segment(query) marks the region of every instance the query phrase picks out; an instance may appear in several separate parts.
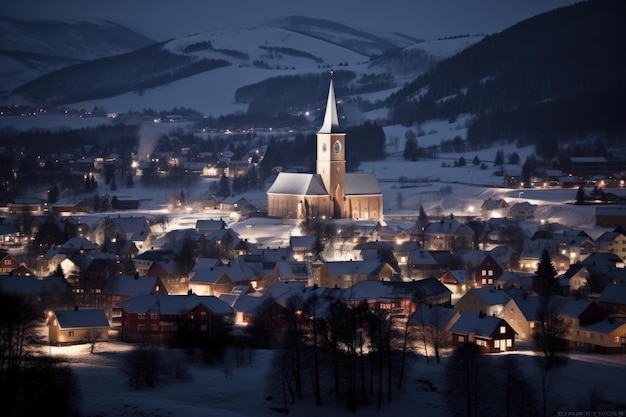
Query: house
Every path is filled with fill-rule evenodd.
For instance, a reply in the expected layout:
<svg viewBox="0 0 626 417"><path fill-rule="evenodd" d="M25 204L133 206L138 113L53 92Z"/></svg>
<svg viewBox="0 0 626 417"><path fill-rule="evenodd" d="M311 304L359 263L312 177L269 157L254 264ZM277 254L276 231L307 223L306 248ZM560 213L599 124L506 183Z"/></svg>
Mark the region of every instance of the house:
<svg viewBox="0 0 626 417"><path fill-rule="evenodd" d="M129 240L134 242L139 248L151 232L149 224L146 218L142 216L134 217L119 217L106 217L102 223L94 230L94 239L97 244L101 244L106 241Z"/></svg>
<svg viewBox="0 0 626 417"><path fill-rule="evenodd" d="M108 331L110 326L105 313L103 309L80 309L76 307L71 310L58 310L50 311L48 319L49 337L50 344L58 345L63 344L73 344L88 343L96 341L108 341Z"/></svg>
<svg viewBox="0 0 626 417"><path fill-rule="evenodd" d="M496 281L500 278L504 271L504 269L490 254L484 254L483 259L476 265L475 272L475 287L493 287Z"/></svg>
<svg viewBox="0 0 626 417"><path fill-rule="evenodd" d="M196 221L196 230L201 234L208 234L226 228L226 223L221 219L217 220L209 219L200 219Z"/></svg>
<svg viewBox="0 0 626 417"><path fill-rule="evenodd" d="M171 250L148 250L132 258L133 264L136 270L140 276L145 276L152 265L156 263L166 263L174 260L174 252Z"/></svg>
<svg viewBox="0 0 626 417"><path fill-rule="evenodd" d="M45 308L50 309L59 308L67 304L67 300L70 294L68 285L63 277L56 276L52 276L41 279L34 276L18 276L0 275L0 293L5 294L10 294L19 297L28 303L39 309Z"/></svg>
<svg viewBox="0 0 626 417"><path fill-rule="evenodd" d="M604 227L626 227L626 207L597 207L595 215L596 225Z"/></svg>
<svg viewBox="0 0 626 417"><path fill-rule="evenodd" d="M196 294L204 296L208 296L210 295L218 297L222 294L226 293L230 293L236 284L231 275L239 274L241 272L240 268L233 268L227 265L218 265L220 266L211 267L207 269L198 270L193 273L189 282L189 289Z"/></svg>
<svg viewBox="0 0 626 417"><path fill-rule="evenodd" d="M504 307L512 297L505 291L491 287L484 287L482 288L472 288L463 296L458 300L454 307L462 313L467 312L481 313L491 316L495 316L499 315Z"/></svg>
<svg viewBox="0 0 626 417"><path fill-rule="evenodd" d="M495 283L495 286L505 289L513 289L528 290L532 290L532 285L535 275L534 273L518 272L513 272L505 271L498 279Z"/></svg>
<svg viewBox="0 0 626 417"><path fill-rule="evenodd" d="M452 335L452 342L453 346L461 346L467 343L475 343L482 353L494 353L515 350L515 344L516 332L504 319L497 317L471 312L464 312L460 317L450 328Z"/></svg>
<svg viewBox="0 0 626 417"><path fill-rule="evenodd" d="M271 278L265 278L263 281L263 287L267 288L272 285L279 282L289 282L293 281L300 282L309 283L313 276L311 264L307 262L281 261L280 262L276 262L274 270Z"/></svg>
<svg viewBox="0 0 626 417"><path fill-rule="evenodd" d="M571 333L568 338L569 346L577 350L606 354L621 354L626 353L626 322L615 320L610 318L591 324L583 326L576 330L575 335Z"/></svg>
<svg viewBox="0 0 626 417"><path fill-rule="evenodd" d="M421 280L406 282L376 281L362 281L355 283L352 287L343 288L336 297L349 304L356 304L365 301L372 310L383 310L395 315L400 315L407 318L421 303L447 305L451 305L451 292L435 278L431 277Z"/></svg>
<svg viewBox="0 0 626 417"><path fill-rule="evenodd" d="M445 272L438 280L442 283L456 295L462 295L466 293L469 288L473 288L475 283L475 277L471 270L450 270Z"/></svg>
<svg viewBox="0 0 626 417"><path fill-rule="evenodd" d="M468 225L453 218L443 218L438 222L434 222L427 225L424 229L425 239L424 246L428 249L456 251L456 250L471 249L473 245L474 232Z"/></svg>
<svg viewBox="0 0 626 417"><path fill-rule="evenodd" d="M244 294L224 293L219 296L219 299L230 305L234 313L234 326L245 326L253 324L263 305L269 298Z"/></svg>
<svg viewBox="0 0 626 417"><path fill-rule="evenodd" d="M294 260L299 261L313 261L315 256L316 250L316 246L317 236L290 236L290 247L293 253Z"/></svg>
<svg viewBox="0 0 626 417"><path fill-rule="evenodd" d="M525 341L531 341L533 337L536 323L537 323L541 298L537 296L524 296L520 297L512 297L504 307L498 316L499 317L506 320L516 332L520 340Z"/></svg>
<svg viewBox="0 0 626 417"><path fill-rule="evenodd" d="M393 268L385 262L371 261L339 261L335 262L326 262L319 265L314 265L313 270L313 276L309 284L327 288L345 288L353 286L357 282L369 280L370 281L378 281L385 280L390 281L395 275Z"/></svg>
<svg viewBox="0 0 626 417"><path fill-rule="evenodd" d="M145 294L167 294L166 288L158 277L139 276L138 273L134 275L115 275L110 277L102 290L101 295L104 300L106 308L111 321L112 327L119 328L121 325L121 309L113 307L119 302L136 295Z"/></svg>
<svg viewBox="0 0 626 417"><path fill-rule="evenodd" d="M161 343L165 342L176 333L180 326L185 326L207 337L222 335L232 327L233 311L228 304L214 296L201 296L190 293L183 295L146 294L132 297L119 302L118 306L122 309L121 339L127 341L151 341Z"/></svg>
<svg viewBox="0 0 626 417"><path fill-rule="evenodd" d="M239 213L241 216L246 217L250 216L252 214L257 212L257 207L244 197L237 197L233 195L222 200L219 205L221 211Z"/></svg>
<svg viewBox="0 0 626 417"><path fill-rule="evenodd" d="M579 264L574 264L563 274L569 281L569 288L571 293L580 292L589 292L589 281L590 273L587 267L583 265Z"/></svg>
<svg viewBox="0 0 626 417"><path fill-rule="evenodd" d="M519 221L528 221L533 220L537 206L526 201L522 202L519 202L512 205L509 210L509 214L514 220Z"/></svg>
<svg viewBox="0 0 626 417"><path fill-rule="evenodd" d="M624 261L626 261L626 235L620 232L614 231L610 232L603 232L595 241L597 252L613 253L620 257Z"/></svg>
<svg viewBox="0 0 626 417"><path fill-rule="evenodd" d="M10 273L14 270L20 266L20 264L12 255L8 254L4 254L4 256L0 255L2 257L0 260L0 274L5 274Z"/></svg>
<svg viewBox="0 0 626 417"><path fill-rule="evenodd" d="M41 198L35 197L15 197L7 203L7 207L10 214L21 214L38 213L42 212L42 208L45 206Z"/></svg>
<svg viewBox="0 0 626 417"><path fill-rule="evenodd" d="M448 257L444 256L444 252L451 254L447 251L433 251L422 249L417 249L410 252L408 259L408 263L410 267L408 270L408 278L415 279L422 279L432 276L439 277L445 270L447 265L449 265Z"/></svg>
<svg viewBox="0 0 626 417"><path fill-rule="evenodd" d="M503 199L490 199L485 200L481 206L481 212L483 220L488 220L495 217L495 218L508 217L509 215L509 206L507 202Z"/></svg>
<svg viewBox="0 0 626 417"><path fill-rule="evenodd" d="M626 285L622 284L608 284L602 292L598 300L598 302L610 316L622 319L626 319Z"/></svg>

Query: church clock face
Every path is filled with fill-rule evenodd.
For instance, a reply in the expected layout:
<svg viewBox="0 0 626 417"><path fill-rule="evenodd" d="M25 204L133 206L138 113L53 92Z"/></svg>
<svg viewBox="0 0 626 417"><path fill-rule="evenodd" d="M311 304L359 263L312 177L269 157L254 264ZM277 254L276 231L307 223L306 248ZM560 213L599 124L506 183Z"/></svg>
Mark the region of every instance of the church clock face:
<svg viewBox="0 0 626 417"><path fill-rule="evenodd" d="M326 152L327 148L327 144L325 143L323 143L322 146L322 151L325 152Z"/></svg>
<svg viewBox="0 0 626 417"><path fill-rule="evenodd" d="M341 145L339 141L336 141L333 146L333 149L335 153L339 153L341 150Z"/></svg>

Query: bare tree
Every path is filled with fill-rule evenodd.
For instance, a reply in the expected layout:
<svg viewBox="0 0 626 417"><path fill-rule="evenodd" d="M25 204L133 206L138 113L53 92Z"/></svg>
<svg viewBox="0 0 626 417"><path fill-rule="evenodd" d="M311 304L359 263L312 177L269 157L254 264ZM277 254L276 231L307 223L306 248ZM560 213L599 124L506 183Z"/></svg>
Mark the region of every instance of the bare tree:
<svg viewBox="0 0 626 417"><path fill-rule="evenodd" d="M538 309L537 319L533 336L537 349L543 353L544 359L544 366L548 369L561 362L564 358L560 354L566 350L567 344L565 338L569 330L569 326L562 317L558 313L560 305L566 301L562 298L553 297L549 299L543 296Z"/></svg>

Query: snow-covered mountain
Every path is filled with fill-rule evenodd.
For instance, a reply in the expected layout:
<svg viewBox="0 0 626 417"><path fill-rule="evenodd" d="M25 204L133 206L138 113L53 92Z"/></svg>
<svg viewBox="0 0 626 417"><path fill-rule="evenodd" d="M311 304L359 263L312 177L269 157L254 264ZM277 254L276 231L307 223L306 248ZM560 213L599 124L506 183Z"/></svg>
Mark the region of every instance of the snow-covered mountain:
<svg viewBox="0 0 626 417"><path fill-rule="evenodd" d="M154 43L154 41L119 24L105 20L89 21L76 21L22 20L0 16L0 92L5 92L45 74L68 66L95 59L126 53Z"/></svg>
<svg viewBox="0 0 626 417"><path fill-rule="evenodd" d="M430 69L437 62L478 41L482 37L465 37L462 42L450 39L424 42L402 34L381 32L367 32L326 20L291 17L272 20L260 26L208 31L171 40L162 44L114 56L107 56L100 42L100 54L106 56L76 64L76 60L66 61L71 67L59 69L26 83L23 79L34 72L15 71L14 85L19 78L23 83L17 91L24 101L39 104L61 104L90 109L97 106L113 111L141 110L146 108L165 109L180 107L196 109L207 115L218 115L247 110L245 104L233 101L238 88L280 75L312 74L325 72L332 68L342 68L356 73L358 77L367 74L396 74L395 86ZM420 55L420 60L412 60L408 70L397 65L393 54ZM138 62L145 63L155 61L134 74L129 74L128 68L138 69ZM114 43L109 49L109 55L116 51ZM23 40L22 48L33 50ZM13 95L8 101L21 99Z"/></svg>

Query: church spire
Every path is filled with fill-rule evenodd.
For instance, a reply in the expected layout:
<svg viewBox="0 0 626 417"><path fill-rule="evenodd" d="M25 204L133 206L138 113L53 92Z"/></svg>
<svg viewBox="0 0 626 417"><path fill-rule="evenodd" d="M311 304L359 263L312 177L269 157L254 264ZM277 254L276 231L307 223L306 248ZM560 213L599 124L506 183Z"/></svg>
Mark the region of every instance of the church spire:
<svg viewBox="0 0 626 417"><path fill-rule="evenodd" d="M333 84L333 70L330 71L331 77L328 96L325 114L323 124L321 128L318 133L325 133L329 134L338 132L338 120L336 103Z"/></svg>

